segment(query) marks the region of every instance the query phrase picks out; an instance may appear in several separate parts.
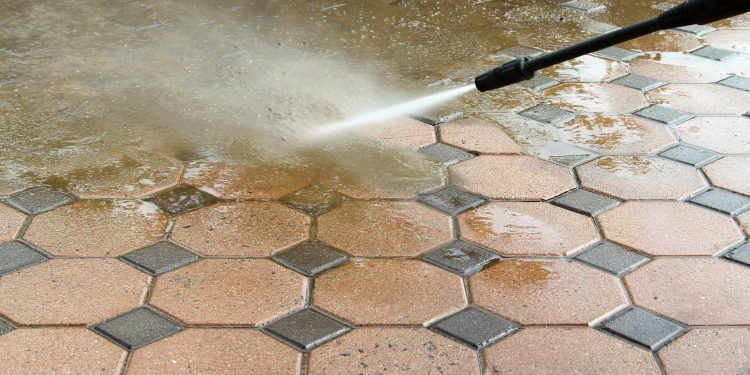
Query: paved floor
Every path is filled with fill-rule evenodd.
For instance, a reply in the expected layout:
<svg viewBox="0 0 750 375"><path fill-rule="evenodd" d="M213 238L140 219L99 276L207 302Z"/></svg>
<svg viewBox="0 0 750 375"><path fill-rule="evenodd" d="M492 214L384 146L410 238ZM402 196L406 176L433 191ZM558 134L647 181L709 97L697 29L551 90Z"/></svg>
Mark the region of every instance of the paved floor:
<svg viewBox="0 0 750 375"><path fill-rule="evenodd" d="M672 31L686 51L640 53L661 46L659 35L628 49L610 49L583 59L583 64L605 66L596 77L586 77L587 69L551 72L522 88L539 98L510 116L465 116L449 121L426 117L437 126L406 118L372 131L384 141L415 150L444 167L447 179L411 189L312 186L302 177L222 163L186 164L161 156L148 162L148 179L136 172L127 186L86 185L69 192L42 186L0 187L0 373L153 373L361 374L592 373L742 374L750 372L750 119L750 66L750 29L721 27ZM510 136L499 127L540 129L554 133L552 142L576 151L564 155L529 151L520 135ZM591 2L571 2L576 6L591 10Z"/></svg>

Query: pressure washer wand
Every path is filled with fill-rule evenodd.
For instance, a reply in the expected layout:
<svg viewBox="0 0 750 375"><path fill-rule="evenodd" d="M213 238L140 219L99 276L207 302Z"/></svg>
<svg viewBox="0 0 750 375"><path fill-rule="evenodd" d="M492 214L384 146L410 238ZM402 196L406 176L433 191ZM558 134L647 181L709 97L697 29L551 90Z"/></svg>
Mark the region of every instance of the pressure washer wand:
<svg viewBox="0 0 750 375"><path fill-rule="evenodd" d="M533 78L536 71L558 64L577 57L604 49L626 41L658 31L668 29L696 24L705 24L742 14L750 11L750 0L688 0L651 19L607 33L597 37L563 49L547 53L533 58L528 56L519 58L492 69L479 75L475 79L476 88L482 92L493 90Z"/></svg>

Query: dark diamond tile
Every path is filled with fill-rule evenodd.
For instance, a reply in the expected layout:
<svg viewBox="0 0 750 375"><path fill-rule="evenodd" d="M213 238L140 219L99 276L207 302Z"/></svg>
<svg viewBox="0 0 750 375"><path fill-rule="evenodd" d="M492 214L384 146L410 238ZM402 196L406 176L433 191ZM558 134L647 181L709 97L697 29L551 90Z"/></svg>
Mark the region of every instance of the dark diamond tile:
<svg viewBox="0 0 750 375"><path fill-rule="evenodd" d="M440 143L425 146L419 149L420 152L428 158L433 161L447 166L455 164L465 160L472 159L474 155L454 147Z"/></svg>
<svg viewBox="0 0 750 375"><path fill-rule="evenodd" d="M0 244L0 275L15 271L43 261L48 260L45 256L33 249L25 243L18 241L13 241Z"/></svg>
<svg viewBox="0 0 750 375"><path fill-rule="evenodd" d="M564 3L563 2L563 6L570 8L588 13L598 12L606 9L605 5L584 0L575 0Z"/></svg>
<svg viewBox="0 0 750 375"><path fill-rule="evenodd" d="M154 312L147 308L142 307L116 317L93 326L92 329L100 333L125 349L132 350L149 344L182 330L182 326L176 322L168 318Z"/></svg>
<svg viewBox="0 0 750 375"><path fill-rule="evenodd" d="M351 328L346 325L324 315L312 309L305 309L280 319L267 325L263 330L303 350L309 350L348 332Z"/></svg>
<svg viewBox="0 0 750 375"><path fill-rule="evenodd" d="M659 105L653 105L634 113L637 115L670 126L679 124L692 118L692 114L672 108Z"/></svg>
<svg viewBox="0 0 750 375"><path fill-rule="evenodd" d="M560 83L559 81L547 77L541 76L535 76L534 78L520 82L519 85L538 91L540 91L554 86Z"/></svg>
<svg viewBox="0 0 750 375"><path fill-rule="evenodd" d="M718 158L720 156L713 152L701 149L688 145L680 144L661 153L660 156L673 160L685 163L698 168Z"/></svg>
<svg viewBox="0 0 750 375"><path fill-rule="evenodd" d="M342 203L344 199L342 195L337 192L319 185L313 185L296 192L292 193L281 198L280 201L285 204L305 212L311 215L316 216L320 215L328 211Z"/></svg>
<svg viewBox="0 0 750 375"><path fill-rule="evenodd" d="M706 46L690 53L694 55L706 58L717 61L723 61L739 54L735 52L730 50L722 49L710 46Z"/></svg>
<svg viewBox="0 0 750 375"><path fill-rule="evenodd" d="M480 349L509 335L518 330L518 326L511 322L487 313L472 307L466 309L445 318L433 324L430 328L450 336L462 342L475 348Z"/></svg>
<svg viewBox="0 0 750 375"><path fill-rule="evenodd" d="M514 58L518 58L526 56L536 56L540 55L545 52L536 48L528 47L519 45L506 48L499 50L495 53L495 56L505 56Z"/></svg>
<svg viewBox="0 0 750 375"><path fill-rule="evenodd" d="M642 92L646 92L662 86L667 83L650 78L642 76L630 74L621 78L615 79L612 83L635 89L639 90Z"/></svg>
<svg viewBox="0 0 750 375"><path fill-rule="evenodd" d="M744 114L744 116L749 117L750 117L750 112L748 112Z"/></svg>
<svg viewBox="0 0 750 375"><path fill-rule="evenodd" d="M197 255L173 243L166 241L162 241L157 243L124 255L123 259L146 272L153 275L159 275L189 264L199 259Z"/></svg>
<svg viewBox="0 0 750 375"><path fill-rule="evenodd" d="M743 77L739 76L732 76L718 82L719 84L741 90L750 92L750 78Z"/></svg>
<svg viewBox="0 0 750 375"><path fill-rule="evenodd" d="M576 189L551 200L551 203L569 209L573 211L591 216L596 216L619 205L619 201L609 197L581 189Z"/></svg>
<svg viewBox="0 0 750 375"><path fill-rule="evenodd" d="M745 242L739 246L734 248L724 255L724 258L729 259L736 262L741 263L745 265L750 266L750 242Z"/></svg>
<svg viewBox="0 0 750 375"><path fill-rule="evenodd" d="M661 2L663 3L658 3L651 6L651 8L659 10L664 11L668 10L674 7L676 4L668 2Z"/></svg>
<svg viewBox="0 0 750 375"><path fill-rule="evenodd" d="M449 214L454 215L469 209L474 208L486 202L487 200L478 196L461 190L453 186L451 186L435 192L420 194L417 200Z"/></svg>
<svg viewBox="0 0 750 375"><path fill-rule="evenodd" d="M484 266L491 262L500 258L500 256L482 248L460 240L457 240L431 251L421 258L425 261L462 276L469 276L481 271Z"/></svg>
<svg viewBox="0 0 750 375"><path fill-rule="evenodd" d="M641 53L636 51L631 50L618 47L609 47L593 53L594 55L608 59L613 60L626 62L631 60L641 55Z"/></svg>
<svg viewBox="0 0 750 375"><path fill-rule="evenodd" d="M152 202L158 206L163 210L170 213L180 213L195 210L212 204L217 202L217 198L209 194L188 185L180 185L180 186L158 194L149 199Z"/></svg>
<svg viewBox="0 0 750 375"><path fill-rule="evenodd" d="M630 307L608 318L599 325L598 328L612 333L644 347L655 352L672 340L684 334L687 330L682 326L670 320L663 317L635 307Z"/></svg>
<svg viewBox="0 0 750 375"><path fill-rule="evenodd" d="M0 318L0 335L11 332L11 331L15 330L15 327L9 322L5 320Z"/></svg>
<svg viewBox="0 0 750 375"><path fill-rule="evenodd" d="M638 254L612 243L604 242L593 247L576 256L575 259L594 266L618 276L623 275L637 268L651 259Z"/></svg>
<svg viewBox="0 0 750 375"><path fill-rule="evenodd" d="M460 117L464 112L448 108L436 108L433 109L411 114L410 117L423 122L433 125L437 125L454 120Z"/></svg>
<svg viewBox="0 0 750 375"><path fill-rule="evenodd" d="M691 201L690 202L722 212L732 216L736 215L750 208L750 197L733 192L718 188L712 188L688 200Z"/></svg>
<svg viewBox="0 0 750 375"><path fill-rule="evenodd" d="M575 114L569 111L542 104L523 111L518 114L539 122L556 124L557 123L563 123L575 118Z"/></svg>
<svg viewBox="0 0 750 375"><path fill-rule="evenodd" d="M68 203L74 200L74 198L64 193L47 186L35 186L10 195L8 203L22 211L28 214L37 214L50 210Z"/></svg>
<svg viewBox="0 0 750 375"><path fill-rule="evenodd" d="M274 255L274 259L283 264L295 270L308 276L313 276L323 271L343 263L347 261L347 256L334 248L320 243L305 243L280 252Z"/></svg>
<svg viewBox="0 0 750 375"><path fill-rule="evenodd" d="M578 155L553 155L548 157L549 161L553 162L560 165L570 168L572 168L592 159L596 156L595 155L587 154L582 154Z"/></svg>
<svg viewBox="0 0 750 375"><path fill-rule="evenodd" d="M716 29L712 27L704 25L690 25L676 28L676 30L692 34L696 36L701 36L711 32L715 31Z"/></svg>

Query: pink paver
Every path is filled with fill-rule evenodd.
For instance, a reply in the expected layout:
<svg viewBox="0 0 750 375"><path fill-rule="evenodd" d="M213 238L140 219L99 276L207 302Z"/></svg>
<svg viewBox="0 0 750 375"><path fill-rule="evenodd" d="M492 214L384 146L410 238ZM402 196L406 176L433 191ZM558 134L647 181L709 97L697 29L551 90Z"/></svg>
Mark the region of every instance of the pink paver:
<svg viewBox="0 0 750 375"><path fill-rule="evenodd" d="M598 113L613 115L628 113L648 106L646 99L641 92L622 86L609 83L587 83L577 84L564 84L553 87L544 91L545 95L549 96L552 102L559 106L570 110L579 112Z"/></svg>
<svg viewBox="0 0 750 375"><path fill-rule="evenodd" d="M674 129L682 141L690 144L725 154L750 154L750 118L746 117L697 117L682 124Z"/></svg>
<svg viewBox="0 0 750 375"><path fill-rule="evenodd" d="M750 340L750 328L744 327L723 327L721 328L694 328L674 342L659 351L658 355L664 365L665 370L671 373L701 373L742 374L750 372L750 353L747 349L747 344Z"/></svg>
<svg viewBox="0 0 750 375"><path fill-rule="evenodd" d="M747 112L750 107L750 92L746 92L732 88L713 84L671 84L649 92L652 99L660 103L667 103L677 109L694 114L723 115L738 115Z"/></svg>
<svg viewBox="0 0 750 375"><path fill-rule="evenodd" d="M750 156L728 156L706 166L703 169L709 179L714 185L743 194L750 195Z"/></svg>
<svg viewBox="0 0 750 375"><path fill-rule="evenodd" d="M563 140L574 145L604 154L646 154L663 149L675 143L667 128L662 125L647 121L631 116L609 116L597 115L595 116L578 116L573 120L557 126L560 131L560 135Z"/></svg>
<svg viewBox="0 0 750 375"><path fill-rule="evenodd" d="M466 120L459 120L440 125L441 140L445 143L471 152L475 152L485 154L515 154L522 153L523 149L501 128L497 125L481 120L470 119Z"/></svg>
<svg viewBox="0 0 750 375"><path fill-rule="evenodd" d="M12 240L16 237L23 224L26 219L26 215L10 207L0 203L0 243Z"/></svg>

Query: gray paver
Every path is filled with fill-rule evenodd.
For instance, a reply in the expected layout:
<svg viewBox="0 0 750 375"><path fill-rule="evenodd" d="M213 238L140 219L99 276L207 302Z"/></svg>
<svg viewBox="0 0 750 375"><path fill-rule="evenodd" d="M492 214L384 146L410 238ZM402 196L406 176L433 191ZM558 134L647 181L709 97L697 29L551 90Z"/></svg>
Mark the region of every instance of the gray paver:
<svg viewBox="0 0 750 375"><path fill-rule="evenodd" d="M750 78L739 76L732 76L717 82L719 84L741 90L750 92Z"/></svg>
<svg viewBox="0 0 750 375"><path fill-rule="evenodd" d="M445 188L435 192L420 194L417 200L438 209L451 215L455 215L471 208L474 208L488 201L487 200L474 194L463 191L453 186L449 186Z"/></svg>
<svg viewBox="0 0 750 375"><path fill-rule="evenodd" d="M304 243L278 253L274 255L274 259L282 264L308 276L313 276L323 271L341 264L347 261L348 257L334 248L321 243Z"/></svg>
<svg viewBox="0 0 750 375"><path fill-rule="evenodd" d="M455 241L427 253L422 259L427 262L431 263L450 271L463 276L468 276L476 273L482 270L486 265L495 260L500 259L500 256L480 247L460 240Z"/></svg>
<svg viewBox="0 0 750 375"><path fill-rule="evenodd" d="M473 158L474 155L454 147L440 143L425 146L419 149L420 152L432 161L448 166Z"/></svg>
<svg viewBox="0 0 750 375"><path fill-rule="evenodd" d="M10 195L8 202L11 205L28 214L38 214L58 207L73 201L74 198L64 193L47 186L35 186Z"/></svg>
<svg viewBox="0 0 750 375"><path fill-rule="evenodd" d="M434 126L443 123L452 121L458 118L463 115L462 111L455 110L448 108L437 108L416 113L410 114L410 117L415 119L429 124Z"/></svg>
<svg viewBox="0 0 750 375"><path fill-rule="evenodd" d="M712 188L688 200L691 202L706 207L734 216L750 208L750 197L733 192L718 188Z"/></svg>
<svg viewBox="0 0 750 375"><path fill-rule="evenodd" d="M731 250L724 255L724 258L743 264L750 267L750 242L746 242Z"/></svg>
<svg viewBox="0 0 750 375"><path fill-rule="evenodd" d="M543 104L541 104L520 112L519 115L539 122L555 124L566 122L575 118L575 114L573 112Z"/></svg>
<svg viewBox="0 0 750 375"><path fill-rule="evenodd" d="M628 273L649 261L651 259L609 242L604 242L593 247L576 256L575 259L594 266L598 268L618 276Z"/></svg>
<svg viewBox="0 0 750 375"><path fill-rule="evenodd" d="M642 92L647 92L654 89L662 86L667 83L660 81L647 77L637 75L629 74L629 75L616 79L612 83L639 90Z"/></svg>
<svg viewBox="0 0 750 375"><path fill-rule="evenodd" d="M620 201L606 196L581 189L575 189L551 200L551 203L573 211L591 216L596 216L619 205Z"/></svg>
<svg viewBox="0 0 750 375"><path fill-rule="evenodd" d="M430 328L450 336L462 342L475 348L480 349L509 335L518 330L518 326L515 324L502 318L487 313L472 307L470 307L435 323Z"/></svg>
<svg viewBox="0 0 750 375"><path fill-rule="evenodd" d="M631 50L618 47L609 47L593 53L593 55L613 60L626 62L631 60L641 55L641 53L636 51Z"/></svg>
<svg viewBox="0 0 750 375"><path fill-rule="evenodd" d="M141 307L96 325L92 329L100 333L125 349L132 350L149 344L182 330L182 326L176 322L168 318L154 312L147 308Z"/></svg>
<svg viewBox="0 0 750 375"><path fill-rule="evenodd" d="M692 52L690 52L694 55L706 58L717 61L723 61L734 56L739 55L735 52L730 50L722 49L710 46L706 46Z"/></svg>
<svg viewBox="0 0 750 375"><path fill-rule="evenodd" d="M0 335L11 332L11 331L15 330L15 327L9 322L5 320L0 318Z"/></svg>
<svg viewBox="0 0 750 375"><path fill-rule="evenodd" d="M46 256L38 252L25 243L18 241L13 241L0 244L0 275L15 271L47 260Z"/></svg>
<svg viewBox="0 0 750 375"><path fill-rule="evenodd" d="M158 194L148 199L165 211L174 214L186 212L201 208L217 202L217 198L200 190L188 185L182 185Z"/></svg>
<svg viewBox="0 0 750 375"><path fill-rule="evenodd" d="M269 324L263 328L263 330L278 338L283 340L302 350L309 350L348 332L351 328L340 322L311 309L304 309Z"/></svg>
<svg viewBox="0 0 750 375"><path fill-rule="evenodd" d="M655 352L672 340L684 334L687 330L682 326L668 319L641 309L634 307L630 307L603 321L598 328L612 333L644 347Z"/></svg>
<svg viewBox="0 0 750 375"><path fill-rule="evenodd" d="M701 36L711 32L715 31L716 29L710 26L702 25L689 25L685 26L676 28L677 30L691 34L697 36Z"/></svg>
<svg viewBox="0 0 750 375"><path fill-rule="evenodd" d="M719 155L713 152L688 145L681 144L660 153L660 156L673 160L688 164L694 167L698 168L718 158Z"/></svg>
<svg viewBox="0 0 750 375"><path fill-rule="evenodd" d="M673 108L660 105L653 105L635 112L636 115L670 126L676 125L686 121L694 117L692 114L679 110Z"/></svg>
<svg viewBox="0 0 750 375"><path fill-rule="evenodd" d="M553 155L548 157L548 160L555 163L569 168L573 168L586 162L596 157L596 155L590 154L578 154L576 155Z"/></svg>
<svg viewBox="0 0 750 375"><path fill-rule="evenodd" d="M199 259L199 256L171 242L166 241L162 241L127 254L122 257L127 262L152 275L159 275L189 264Z"/></svg>
<svg viewBox="0 0 750 375"><path fill-rule="evenodd" d="M536 91L540 91L554 86L560 83L559 81L547 77L541 76L535 76L534 78L520 82L519 85L532 89Z"/></svg>
<svg viewBox="0 0 750 375"><path fill-rule="evenodd" d="M563 6L588 13L592 13L602 11L606 9L604 5L597 3L585 0L576 0L563 3Z"/></svg>

